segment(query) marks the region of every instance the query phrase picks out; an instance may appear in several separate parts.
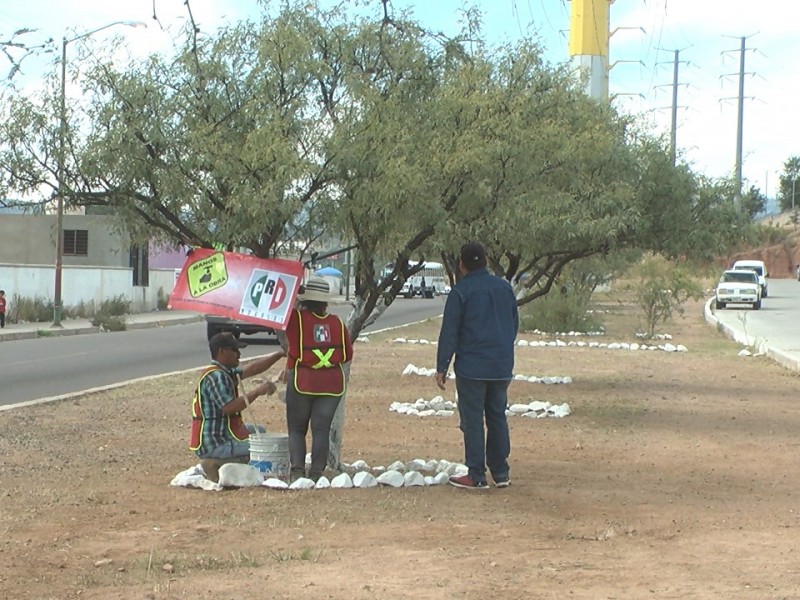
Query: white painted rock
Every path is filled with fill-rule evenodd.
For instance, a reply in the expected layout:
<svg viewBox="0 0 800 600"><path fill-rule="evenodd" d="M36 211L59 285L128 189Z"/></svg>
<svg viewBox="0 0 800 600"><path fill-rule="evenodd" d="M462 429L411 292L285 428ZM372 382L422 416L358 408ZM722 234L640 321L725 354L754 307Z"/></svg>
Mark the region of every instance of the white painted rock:
<svg viewBox="0 0 800 600"><path fill-rule="evenodd" d="M521 414L530 411L529 405L525 404L514 404L509 407L509 410L513 413Z"/></svg>
<svg viewBox="0 0 800 600"><path fill-rule="evenodd" d="M434 476L434 480L435 484L444 484L449 482L449 477L450 477L447 473L443 472L441 472Z"/></svg>
<svg viewBox="0 0 800 600"><path fill-rule="evenodd" d="M247 464L232 463L228 463L221 466L219 470L219 485L223 487L253 487L260 486L264 480L263 476L259 470Z"/></svg>
<svg viewBox="0 0 800 600"><path fill-rule="evenodd" d="M366 471L370 470L370 465L363 460L356 460L349 466L356 471Z"/></svg>
<svg viewBox="0 0 800 600"><path fill-rule="evenodd" d="M543 401L532 401L527 405L530 410L535 411L539 411L548 409L551 405L551 403Z"/></svg>
<svg viewBox="0 0 800 600"><path fill-rule="evenodd" d="M269 488L274 489L288 489L289 486L286 482L276 478L269 478L264 481L262 485Z"/></svg>
<svg viewBox="0 0 800 600"><path fill-rule="evenodd" d="M453 415L455 411L451 410L439 410L435 411L435 416L444 417L448 417Z"/></svg>
<svg viewBox="0 0 800 600"><path fill-rule="evenodd" d="M422 459L417 458L410 461L405 464L405 470L410 471L420 471L425 469L426 461Z"/></svg>
<svg viewBox="0 0 800 600"><path fill-rule="evenodd" d="M432 409L426 409L418 412L418 416L421 417L427 417L435 415L437 411Z"/></svg>
<svg viewBox="0 0 800 600"><path fill-rule="evenodd" d="M563 403L563 404L550 407L546 412L550 415L556 417L564 417L568 416L571 412L569 405L567 403Z"/></svg>
<svg viewBox="0 0 800 600"><path fill-rule="evenodd" d="M353 482L349 474L345 473L341 473L335 477L331 481L331 488L342 489L347 489L353 487Z"/></svg>
<svg viewBox="0 0 800 600"><path fill-rule="evenodd" d="M315 489L327 489L331 487L331 484L327 477L323 476L321 476L317 481L315 485Z"/></svg>
<svg viewBox="0 0 800 600"><path fill-rule="evenodd" d="M371 473L364 471L360 471L354 475L353 480L353 484L355 487L364 489L374 487L378 485L378 481Z"/></svg>
<svg viewBox="0 0 800 600"><path fill-rule="evenodd" d="M403 369L402 375L418 374L418 369L415 365L411 364L408 364L404 370Z"/></svg>
<svg viewBox="0 0 800 600"><path fill-rule="evenodd" d="M425 486L424 476L420 472L414 471L410 471L405 474L404 479L404 484L406 487L421 486Z"/></svg>
<svg viewBox="0 0 800 600"><path fill-rule="evenodd" d="M403 474L398 471L394 470L389 470L378 476L377 480L379 484L383 485L387 485L393 487L401 487L404 485L405 481Z"/></svg>
<svg viewBox="0 0 800 600"><path fill-rule="evenodd" d="M438 473L445 471L447 468L451 463L448 461L444 459L440 460L439 460L437 465L434 470Z"/></svg>
<svg viewBox="0 0 800 600"><path fill-rule="evenodd" d="M300 477L289 485L289 489L294 490L305 490L314 488L316 484L313 480L305 477Z"/></svg>
<svg viewBox="0 0 800 600"><path fill-rule="evenodd" d="M387 471L391 471L393 470L397 471L401 471L405 470L405 463L404 463L400 461L395 461L395 462L391 464L387 467Z"/></svg>

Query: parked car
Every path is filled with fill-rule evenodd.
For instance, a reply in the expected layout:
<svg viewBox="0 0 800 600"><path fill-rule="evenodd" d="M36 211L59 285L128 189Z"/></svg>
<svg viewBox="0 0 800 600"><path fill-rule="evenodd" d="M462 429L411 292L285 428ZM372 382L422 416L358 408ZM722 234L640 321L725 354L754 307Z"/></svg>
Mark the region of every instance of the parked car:
<svg viewBox="0 0 800 600"><path fill-rule="evenodd" d="M232 332L238 339L242 334L251 335L261 333L265 333L271 335L276 335L272 328L254 323L235 320L215 315L205 315L205 319L207 324L207 338L210 340L213 335L222 332Z"/></svg>
<svg viewBox="0 0 800 600"><path fill-rule="evenodd" d="M768 297L768 274L766 266L764 262L759 260L739 260L733 264L732 269L749 269L754 270L757 274L759 279L759 283L761 287L761 297L764 298Z"/></svg>
<svg viewBox="0 0 800 600"><path fill-rule="evenodd" d="M418 276L411 276L403 285L399 293L399 294L405 298L411 298L417 296L424 298L432 298L438 293L435 282L428 282L424 277ZM444 281L442 277L442 286Z"/></svg>
<svg viewBox="0 0 800 600"><path fill-rule="evenodd" d="M761 288L757 273L751 269L731 269L724 272L720 278L715 291L715 309L723 309L729 304L750 304L755 311L761 308Z"/></svg>

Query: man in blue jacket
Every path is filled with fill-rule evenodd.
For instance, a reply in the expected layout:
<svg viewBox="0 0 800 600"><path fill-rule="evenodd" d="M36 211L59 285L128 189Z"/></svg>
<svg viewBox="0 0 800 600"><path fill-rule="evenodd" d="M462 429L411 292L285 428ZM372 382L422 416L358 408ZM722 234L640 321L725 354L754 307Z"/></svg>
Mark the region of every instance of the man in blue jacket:
<svg viewBox="0 0 800 600"><path fill-rule="evenodd" d="M448 296L438 341L436 381L440 389L444 390L450 361L455 353L454 367L461 429L464 435L466 475L451 477L449 481L453 486L470 489L487 489L486 465L497 488L510 486L508 458L510 451L509 429L505 412L507 405L507 390L512 378L515 340L519 324L516 299L511 286L507 281L488 273L485 250L481 244L472 242L463 246L460 253L460 269L463 276ZM484 417L486 424L486 436L484 430Z"/></svg>

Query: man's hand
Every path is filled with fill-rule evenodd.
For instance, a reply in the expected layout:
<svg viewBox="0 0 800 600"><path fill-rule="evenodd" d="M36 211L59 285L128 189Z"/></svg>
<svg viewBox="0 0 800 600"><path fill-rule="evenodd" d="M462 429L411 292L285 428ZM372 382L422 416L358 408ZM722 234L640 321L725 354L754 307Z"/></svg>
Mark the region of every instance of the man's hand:
<svg viewBox="0 0 800 600"><path fill-rule="evenodd" d="M271 395L275 393L277 389L274 383L269 381L261 384L257 386L254 390L258 396L265 395Z"/></svg>
<svg viewBox="0 0 800 600"><path fill-rule="evenodd" d="M446 380L447 374L445 373L436 373L435 379L438 386L441 390L445 390L446 388Z"/></svg>

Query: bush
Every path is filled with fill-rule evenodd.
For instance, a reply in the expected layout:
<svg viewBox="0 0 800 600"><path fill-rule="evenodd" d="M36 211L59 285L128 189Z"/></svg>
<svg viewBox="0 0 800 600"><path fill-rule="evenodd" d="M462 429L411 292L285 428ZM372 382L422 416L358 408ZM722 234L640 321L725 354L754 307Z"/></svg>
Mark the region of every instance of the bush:
<svg viewBox="0 0 800 600"><path fill-rule="evenodd" d="M44 322L53 320L53 305L52 301L43 297L26 298L15 294L10 303L10 309L8 319L10 323L27 322Z"/></svg>
<svg viewBox="0 0 800 600"><path fill-rule="evenodd" d="M643 312L645 319L646 333L648 337L654 337L656 326L671 319L674 313L683 314L683 305L688 299L701 298L703 294L701 286L690 276L686 269L667 260L660 256L651 256L645 258L637 267L638 282L635 287L636 302Z"/></svg>
<svg viewBox="0 0 800 600"><path fill-rule="evenodd" d="M64 315L74 319L81 318L90 318L94 316L96 312L94 301L86 302L82 301L77 305L64 308Z"/></svg>
<svg viewBox="0 0 800 600"><path fill-rule="evenodd" d="M167 310L168 303L170 298L165 294L163 287L159 287L157 294L157 310Z"/></svg>
<svg viewBox="0 0 800 600"><path fill-rule="evenodd" d="M111 316L122 316L130 313L131 301L127 299L124 295L120 295L108 300L104 300L96 313Z"/></svg>
<svg viewBox="0 0 800 600"><path fill-rule="evenodd" d="M98 312L92 319L92 325L107 331L122 331L126 330L126 320L125 316L107 314L109 313Z"/></svg>
<svg viewBox="0 0 800 600"><path fill-rule="evenodd" d="M566 293L556 292L539 298L520 308L520 330L527 331L537 329L541 331L552 333L574 331L585 332L602 330L603 326L596 315L588 313L591 294L585 294L566 291Z"/></svg>

